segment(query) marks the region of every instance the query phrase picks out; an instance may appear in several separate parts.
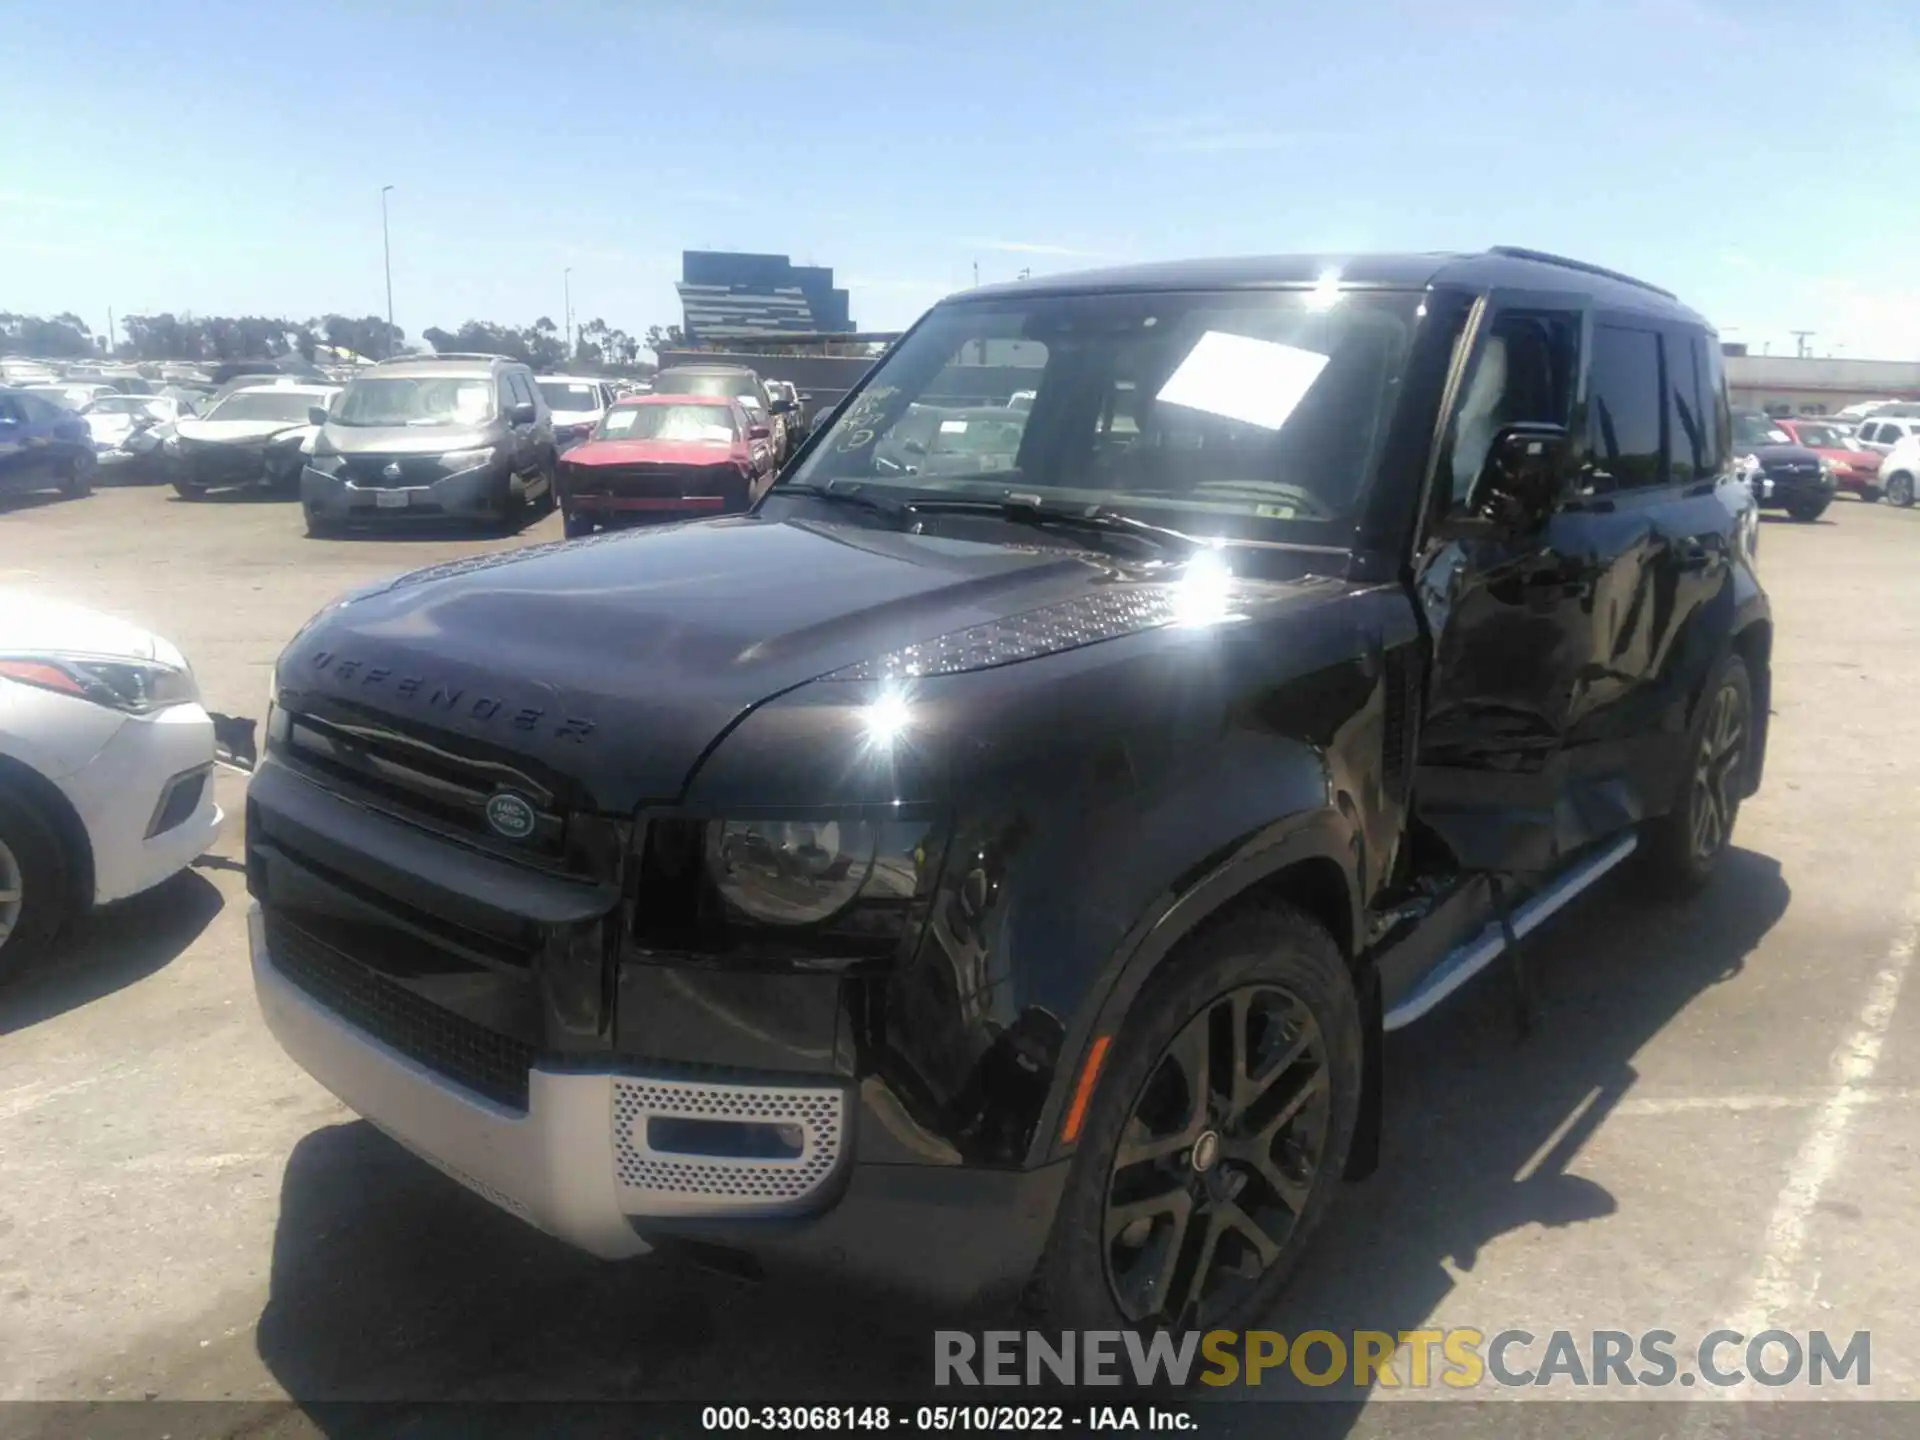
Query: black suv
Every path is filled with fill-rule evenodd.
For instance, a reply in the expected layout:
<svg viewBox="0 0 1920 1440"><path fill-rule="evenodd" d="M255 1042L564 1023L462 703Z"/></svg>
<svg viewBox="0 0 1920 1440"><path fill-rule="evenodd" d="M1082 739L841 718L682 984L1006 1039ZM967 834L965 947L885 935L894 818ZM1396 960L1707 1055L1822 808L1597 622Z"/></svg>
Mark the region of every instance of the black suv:
<svg viewBox="0 0 1920 1440"><path fill-rule="evenodd" d="M1732 471L1726 394L1713 330L1662 290L1577 262L1506 248L1482 254L1213 262L1126 269L972 291L936 306L880 363L751 513L454 562L356 592L315 618L284 652L246 824L254 974L265 1017L290 1055L355 1108L492 1202L602 1257L693 1241L766 1271L787 1263L968 1299L1034 1290L1063 1324L1238 1323L1267 1302L1344 1177L1372 1165L1382 1121L1381 1034L1418 1019L1630 855L1652 885L1685 892L1713 876L1766 753L1772 622L1753 566L1754 500ZM977 471L890 472L875 459L915 406L954 426L1030 390L1014 452Z"/></svg>
<svg viewBox="0 0 1920 1440"><path fill-rule="evenodd" d="M1832 502L1838 486L1834 465L1814 450L1798 443L1793 436L1763 412L1739 411L1732 418L1732 444L1740 470L1750 484L1759 506L1786 510L1792 519L1806 524L1818 520Z"/></svg>
<svg viewBox="0 0 1920 1440"><path fill-rule="evenodd" d="M313 408L310 419L320 428L300 475L300 494L309 535L329 535L349 525L452 519L477 520L509 531L517 527L531 503L544 513L554 508L557 452L550 410L527 365L499 355L444 354L385 361L355 376L329 408Z"/></svg>

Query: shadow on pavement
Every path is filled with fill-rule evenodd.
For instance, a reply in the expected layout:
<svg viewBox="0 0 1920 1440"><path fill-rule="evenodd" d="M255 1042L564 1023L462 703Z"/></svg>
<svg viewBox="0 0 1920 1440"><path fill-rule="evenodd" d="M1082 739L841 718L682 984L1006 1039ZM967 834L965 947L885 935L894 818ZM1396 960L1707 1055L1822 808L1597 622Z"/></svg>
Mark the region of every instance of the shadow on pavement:
<svg viewBox="0 0 1920 1440"><path fill-rule="evenodd" d="M29 971L0 991L0 1035L11 1033L92 1002L158 971L185 951L221 911L225 899L214 883L189 869L143 893L76 920Z"/></svg>
<svg viewBox="0 0 1920 1440"><path fill-rule="evenodd" d="M609 1266L572 1252L463 1190L362 1122L316 1131L297 1146L285 1173L268 1303L256 1330L260 1357L324 1433L365 1433L373 1411L331 1411L324 1401L399 1402L373 1433L412 1434L433 1401L462 1400L842 1401L927 1395L934 1328L985 1328L981 1319L923 1314L855 1292L773 1286L754 1289L652 1258ZM1283 1332L1417 1329L1453 1286L1446 1265L1470 1270L1489 1241L1526 1225L1568 1226L1614 1213L1613 1195L1567 1169L1585 1140L1636 1081L1631 1057L1703 991L1739 975L1747 955L1784 912L1790 894L1774 860L1735 850L1709 893L1687 906L1657 907L1631 897L1632 880L1621 876L1536 939L1538 1021L1531 1038L1517 1039L1509 993L1497 970L1389 1046L1389 1120L1383 1168L1372 1180L1345 1187L1270 1324ZM1372 1430L1375 1410L1348 1403L1289 1406L1287 1434L1335 1435ZM1189 1394L1179 1401L1286 1399L1271 1385L1232 1396ZM1261 1417L1252 1408L1212 1413L1235 1430ZM1019 1401L1018 1392L951 1397ZM1499 1405L1503 1413L1561 1408Z"/></svg>

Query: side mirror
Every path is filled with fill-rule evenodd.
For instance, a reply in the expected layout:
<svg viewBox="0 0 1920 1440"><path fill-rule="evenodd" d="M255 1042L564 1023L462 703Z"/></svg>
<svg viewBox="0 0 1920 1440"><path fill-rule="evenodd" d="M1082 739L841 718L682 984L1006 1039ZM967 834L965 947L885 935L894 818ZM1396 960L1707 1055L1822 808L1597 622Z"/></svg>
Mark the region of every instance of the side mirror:
<svg viewBox="0 0 1920 1440"><path fill-rule="evenodd" d="M537 407L532 401L521 401L511 405L507 412L510 423L517 426L533 423L537 417Z"/></svg>
<svg viewBox="0 0 1920 1440"><path fill-rule="evenodd" d="M770 438L771 432L769 426L756 424L749 427L748 432L748 438L754 440L765 440Z"/></svg>
<svg viewBox="0 0 1920 1440"><path fill-rule="evenodd" d="M308 410L308 420L310 424L317 426L324 426L328 419L328 409L323 406L310 406Z"/></svg>
<svg viewBox="0 0 1920 1440"><path fill-rule="evenodd" d="M1559 500L1569 454L1569 436L1564 426L1536 423L1504 425L1495 433L1481 470L1469 494L1468 513L1505 531L1523 531L1545 522Z"/></svg>

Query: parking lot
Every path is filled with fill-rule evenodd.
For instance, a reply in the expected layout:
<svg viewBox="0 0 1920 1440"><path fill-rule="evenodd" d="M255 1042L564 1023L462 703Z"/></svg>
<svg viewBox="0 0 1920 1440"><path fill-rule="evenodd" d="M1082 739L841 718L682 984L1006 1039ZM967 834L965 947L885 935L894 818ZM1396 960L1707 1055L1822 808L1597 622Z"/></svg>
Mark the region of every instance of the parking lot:
<svg viewBox="0 0 1920 1440"><path fill-rule="evenodd" d="M1532 1037L1519 1039L1497 972L1455 1001L1462 1024L1413 1028L1389 1048L1390 1126L1381 1173L1346 1190L1273 1323L1277 1329L1597 1329L1872 1331L1872 1397L1920 1399L1920 1314L1902 1265L1920 1228L1920 997L1902 991L1920 922L1920 753L1905 742L1905 719L1920 710L1920 513L1842 500L1816 525L1767 521L1759 553L1778 621L1772 746L1765 789L1742 813L1730 870L1700 902L1676 908L1642 904L1620 878L1555 922L1536 948L1542 1008ZM221 774L228 823L214 852L162 888L85 922L46 967L0 996L0 1400L303 1400L854 1398L915 1390L928 1379L932 1322L850 1294L745 1286L650 1259L602 1266L538 1235L399 1150L284 1059L257 1017L248 980L239 816L245 779ZM125 616L174 639L194 661L210 708L258 717L275 653L311 612L344 587L433 560L558 538L557 516L509 540L430 535L317 542L303 537L296 506L266 502L182 503L166 488L107 488L85 501L0 501L0 586L26 586ZM1357 1435L1397 1432L1396 1406L1382 1402L1339 1422ZM274 1434L327 1429L325 1414L272 1420Z"/></svg>

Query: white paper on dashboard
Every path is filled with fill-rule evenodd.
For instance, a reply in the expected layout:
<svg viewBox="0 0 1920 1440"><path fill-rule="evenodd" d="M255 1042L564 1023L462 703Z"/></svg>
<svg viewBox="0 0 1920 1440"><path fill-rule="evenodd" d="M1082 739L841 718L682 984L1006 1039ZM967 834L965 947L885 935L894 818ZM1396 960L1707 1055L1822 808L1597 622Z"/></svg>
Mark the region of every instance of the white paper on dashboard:
<svg viewBox="0 0 1920 1440"><path fill-rule="evenodd" d="M1203 335L1159 391L1156 399L1275 431L1282 427L1330 360L1326 355L1288 345L1225 332L1209 331Z"/></svg>

